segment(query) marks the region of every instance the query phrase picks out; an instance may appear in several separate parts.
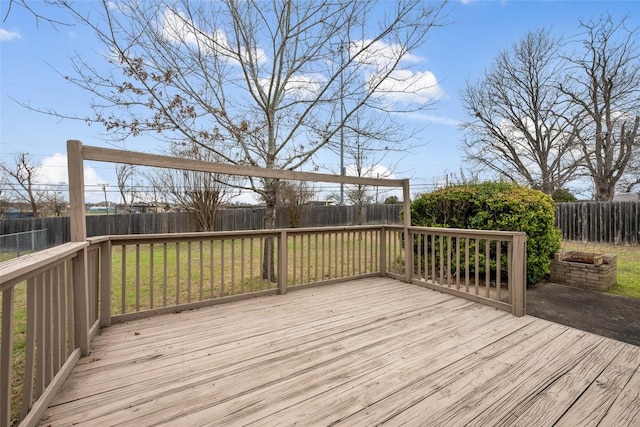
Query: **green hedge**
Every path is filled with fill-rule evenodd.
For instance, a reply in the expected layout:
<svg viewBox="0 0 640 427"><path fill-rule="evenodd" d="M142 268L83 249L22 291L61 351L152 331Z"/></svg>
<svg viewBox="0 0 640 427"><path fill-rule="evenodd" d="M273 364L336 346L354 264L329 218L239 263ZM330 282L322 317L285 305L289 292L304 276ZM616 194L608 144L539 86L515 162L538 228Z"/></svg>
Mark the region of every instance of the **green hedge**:
<svg viewBox="0 0 640 427"><path fill-rule="evenodd" d="M412 224L418 226L490 230L519 231L527 233L527 281L530 286L536 283L548 272L550 261L554 253L560 249L561 241L559 230L554 228L554 200L540 191L527 188L518 185L500 182L484 182L486 183L455 186L423 194L411 203ZM480 265L484 265L483 259Z"/></svg>

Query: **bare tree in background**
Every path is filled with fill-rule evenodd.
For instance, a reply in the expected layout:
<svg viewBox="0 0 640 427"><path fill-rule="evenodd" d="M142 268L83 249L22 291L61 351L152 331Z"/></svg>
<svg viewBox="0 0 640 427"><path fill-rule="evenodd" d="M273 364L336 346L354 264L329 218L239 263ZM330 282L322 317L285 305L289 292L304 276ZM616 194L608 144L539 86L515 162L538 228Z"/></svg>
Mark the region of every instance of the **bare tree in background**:
<svg viewBox="0 0 640 427"><path fill-rule="evenodd" d="M567 59L571 65L566 81L561 85L562 91L569 99L581 119L574 132L584 159L584 167L593 181L595 192L594 196L596 201L608 201L613 199L616 186L625 176L629 183L636 183L640 178L633 176L633 169L640 161L640 132L640 47L637 42L640 28L630 29L625 26L626 18L617 23L608 15L596 21L581 22L583 33L580 42L582 49L581 53L572 53Z"/></svg>
<svg viewBox="0 0 640 427"><path fill-rule="evenodd" d="M101 123L116 140L147 132L162 133L163 139L175 142L188 141L211 151L223 162L277 169L296 170L308 162L334 138L353 114L360 110L369 110L390 116L395 112L429 109L441 94L435 78L430 72L415 72L409 68L417 60L410 52L423 43L433 27L438 25L446 3L411 0L368 2L347 0L301 1L288 0L273 2L224 0L215 2L163 1L158 0L117 2L103 0L99 9L87 12L69 2L61 1L80 23L91 28L102 43L109 69L78 54L72 58L73 71L65 79L96 95L92 117L80 117L43 109L44 113ZM265 228L275 227L277 179L248 180L247 186L259 194L266 204Z"/></svg>
<svg viewBox="0 0 640 427"><path fill-rule="evenodd" d="M118 164L116 167L116 175L117 183L121 198L127 213L132 213L133 209L133 203L138 195L136 189L137 185L134 182L137 172L135 165L125 164Z"/></svg>
<svg viewBox="0 0 640 427"><path fill-rule="evenodd" d="M305 181L280 181L277 196L278 206L288 217L289 226L295 228L299 227L301 223L303 210L308 203L313 200L315 193Z"/></svg>
<svg viewBox="0 0 640 427"><path fill-rule="evenodd" d="M63 197L62 192L54 190L49 189L44 191L41 196L42 210L46 211L56 216L60 216L67 211L68 201Z"/></svg>
<svg viewBox="0 0 640 427"><path fill-rule="evenodd" d="M29 12L33 16L36 21L36 24L40 24L41 22L45 22L55 27L58 25L67 26L71 24L53 18L47 13L40 9L57 5L57 1L53 0L41 0L40 2L36 2L25 0L8 0L6 10L2 19L4 23L15 8L22 8Z"/></svg>
<svg viewBox="0 0 640 427"><path fill-rule="evenodd" d="M391 176L397 164L389 165L387 160L390 153L396 151L399 146L394 139L398 137L401 133L394 123L385 120L375 115L368 115L361 111L353 115L344 130L349 143L344 146L344 155L348 171L348 175L383 179ZM363 221L362 215L363 207L374 202L380 197L379 188L358 184L350 185L345 185L345 197L346 203L357 207L356 219L359 226ZM416 146L406 142L402 151L406 154ZM411 140L411 135L407 135L407 139ZM384 189L382 197L387 193Z"/></svg>
<svg viewBox="0 0 640 427"><path fill-rule="evenodd" d="M528 33L508 50L500 52L483 76L476 82L467 82L462 97L467 112L472 119L462 125L467 135L463 148L467 159L483 168L487 168L515 182L523 182L548 194L552 193L574 179L581 159L577 152L573 131L575 123L571 115L571 107L559 87L566 65L560 56L560 41L552 37L547 29Z"/></svg>
<svg viewBox="0 0 640 427"><path fill-rule="evenodd" d="M166 169L155 169L147 178L156 192L163 194L166 201L175 206L193 213L202 231L214 231L216 216L226 196L224 181L224 177L206 172ZM214 153L190 142L183 145L175 144L170 153L175 156L204 161L216 161Z"/></svg>
<svg viewBox="0 0 640 427"><path fill-rule="evenodd" d="M1 163L0 167L2 171L3 179L9 194L14 200L29 204L29 205L34 216L38 217L38 206L41 200L42 193L38 191L37 179L40 165L32 159L28 152L16 153L14 164L9 164Z"/></svg>
<svg viewBox="0 0 640 427"><path fill-rule="evenodd" d="M616 186L616 191L623 193L631 193L637 190L640 192L640 150L636 150L634 153L633 158L627 166L624 174L618 182Z"/></svg>

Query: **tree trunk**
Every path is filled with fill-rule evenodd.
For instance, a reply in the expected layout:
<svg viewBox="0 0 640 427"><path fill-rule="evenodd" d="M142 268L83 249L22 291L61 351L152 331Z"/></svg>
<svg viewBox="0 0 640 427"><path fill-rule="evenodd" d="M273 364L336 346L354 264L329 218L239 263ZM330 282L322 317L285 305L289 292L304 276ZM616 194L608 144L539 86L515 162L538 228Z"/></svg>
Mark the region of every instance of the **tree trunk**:
<svg viewBox="0 0 640 427"><path fill-rule="evenodd" d="M267 229L275 229L276 223L276 196L278 181L271 179L265 179L265 201L266 207L265 211L264 228ZM276 283L277 279L275 272L275 264L274 260L275 256L275 245L274 238L268 236L265 240L263 261L261 275L261 279ZM279 272L279 274L286 274L286 272ZM281 244L288 244L285 242L281 242Z"/></svg>
<svg viewBox="0 0 640 427"><path fill-rule="evenodd" d="M612 201L614 196L614 185L610 185L609 183L604 180L594 180L594 184L596 188L595 199L597 201L603 202L604 201Z"/></svg>

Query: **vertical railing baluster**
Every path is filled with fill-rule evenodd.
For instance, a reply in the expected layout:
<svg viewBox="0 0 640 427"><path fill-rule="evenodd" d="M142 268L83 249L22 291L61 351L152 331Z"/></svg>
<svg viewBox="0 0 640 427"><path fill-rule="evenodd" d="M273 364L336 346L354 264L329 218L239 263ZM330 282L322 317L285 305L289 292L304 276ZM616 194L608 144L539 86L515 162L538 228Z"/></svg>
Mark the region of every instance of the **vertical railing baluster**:
<svg viewBox="0 0 640 427"><path fill-rule="evenodd" d="M220 241L220 267L221 289L221 296L225 296L225 278L224 273L225 267L224 263L225 245L225 240L223 239L221 240Z"/></svg>
<svg viewBox="0 0 640 427"><path fill-rule="evenodd" d="M241 269L240 273L241 277L240 279L241 283L241 293L245 294L245 285L244 281L245 277L245 243L244 238L240 238L242 239L239 239L240 243L241 257L241 261L240 263Z"/></svg>
<svg viewBox="0 0 640 427"><path fill-rule="evenodd" d="M175 242L176 256L176 290L175 303L177 306L180 302L180 265L180 242Z"/></svg>
<svg viewBox="0 0 640 427"><path fill-rule="evenodd" d="M44 351L44 387L48 386L53 377L53 372L52 365L53 363L52 352L53 347L52 338L52 274L51 269L43 273L44 283L43 282L44 290L44 321L43 319L44 339L43 343Z"/></svg>
<svg viewBox="0 0 640 427"><path fill-rule="evenodd" d="M318 244L318 234L314 232L314 245L315 251L314 249L315 263L315 268L314 281L318 283L318 249L319 251Z"/></svg>
<svg viewBox="0 0 640 427"><path fill-rule="evenodd" d="M481 242L481 239L475 239L475 294L479 296L479 277L480 271L479 264L480 254L479 250Z"/></svg>
<svg viewBox="0 0 640 427"><path fill-rule="evenodd" d="M254 269L254 239L252 236L250 239L249 246L250 250L249 257L249 275L250 279L249 284L250 288L250 292L254 292L254 273L253 275Z"/></svg>
<svg viewBox="0 0 640 427"><path fill-rule="evenodd" d="M490 240L486 238L485 243L485 283L486 297L488 298L490 295L490 257L491 259L490 252Z"/></svg>
<svg viewBox="0 0 640 427"><path fill-rule="evenodd" d="M470 280L469 276L470 272L470 265L469 267L470 259L470 250L469 246L470 242L468 237L467 236L464 240L465 252L465 260L464 264L465 270L465 292L469 293L469 288Z"/></svg>
<svg viewBox="0 0 640 427"><path fill-rule="evenodd" d="M188 240L187 245L187 303L191 302L192 298L192 242Z"/></svg>
<svg viewBox="0 0 640 427"><path fill-rule="evenodd" d="M135 309L137 313L140 309L140 245L136 243L135 248Z"/></svg>
<svg viewBox="0 0 640 427"><path fill-rule="evenodd" d="M36 295L36 305L37 309L36 314L36 345L36 395L40 396L44 390L45 386L45 331L45 288L44 284L43 273L41 273L36 276L36 281L35 281L37 290Z"/></svg>
<svg viewBox="0 0 640 427"><path fill-rule="evenodd" d="M214 241L213 239L209 241L210 245L209 252L210 275L210 298L214 298L215 294L214 277Z"/></svg>
<svg viewBox="0 0 640 427"><path fill-rule="evenodd" d="M311 264L311 234L308 234L307 237L307 283L311 283L311 269L312 271Z"/></svg>
<svg viewBox="0 0 640 427"><path fill-rule="evenodd" d="M36 343L36 287L35 280L33 277L27 280L26 326L24 380L23 386L22 419L26 416L33 402L34 376L35 347ZM12 383L9 380L8 384Z"/></svg>
<svg viewBox="0 0 640 427"><path fill-rule="evenodd" d="M501 253L502 253L501 249L501 245L502 241L500 240L496 240L496 282L497 300L500 301L501 299Z"/></svg>
<svg viewBox="0 0 640 427"><path fill-rule="evenodd" d="M204 267L204 255L203 244L204 244L203 240L199 240L199 269L200 273L199 290L199 301L203 301L204 283L204 278L205 274Z"/></svg>
<svg viewBox="0 0 640 427"><path fill-rule="evenodd" d="M167 247L167 243L163 243L163 307L167 307L167 298L168 278L168 270Z"/></svg>
<svg viewBox="0 0 640 427"><path fill-rule="evenodd" d="M154 298L155 294L154 289L154 243L149 244L149 250L150 254L149 255L150 258L149 263L149 308L152 309L154 308Z"/></svg>
<svg viewBox="0 0 640 427"><path fill-rule="evenodd" d="M121 314L125 314L126 308L126 245L121 245Z"/></svg>

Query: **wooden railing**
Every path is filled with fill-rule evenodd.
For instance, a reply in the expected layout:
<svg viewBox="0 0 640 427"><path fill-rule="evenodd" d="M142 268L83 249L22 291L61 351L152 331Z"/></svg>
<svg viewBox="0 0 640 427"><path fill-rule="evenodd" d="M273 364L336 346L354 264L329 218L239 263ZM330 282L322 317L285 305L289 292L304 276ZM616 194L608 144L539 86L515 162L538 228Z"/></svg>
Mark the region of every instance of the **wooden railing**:
<svg viewBox="0 0 640 427"><path fill-rule="evenodd" d="M405 246L402 227L387 226L389 233L396 233L397 237L392 240L403 242L402 253L394 252L395 259L401 259L402 254L410 265L408 272L412 283L466 298L509 311L518 316L525 315L526 299L526 234L518 232L490 231L460 229L409 227L409 244ZM393 276L400 278L401 272L388 272ZM409 253L404 252L405 247L409 249Z"/></svg>
<svg viewBox="0 0 640 427"><path fill-rule="evenodd" d="M192 233L149 235L111 236L90 239L89 260L102 259L100 272L90 264L88 268L90 277L100 278L101 286L89 292L89 296L100 293L100 317L102 326L152 315L194 308L256 296L287 292L288 289L296 289L355 278L381 274L381 227L377 226L265 230L233 232ZM90 306L90 314L95 312Z"/></svg>
<svg viewBox="0 0 640 427"><path fill-rule="evenodd" d="M86 341L81 335L88 325L83 320L85 316L85 303L78 296L84 294L81 288L87 284L82 276L85 253L88 243L70 243L14 259L0 264L0 288L2 295L2 329L0 359L0 426L8 426L21 419L24 425L34 425L42 415L48 404L81 356L81 342Z"/></svg>
<svg viewBox="0 0 640 427"><path fill-rule="evenodd" d="M91 238L87 242L67 244L0 264L0 289L2 293L0 373L1 384L0 427L8 426L22 418L22 425L35 425L51 398L80 357L88 354L90 341L101 326L164 313L168 313L270 294L370 276L388 276L491 305L519 316L524 314L526 236L522 233L393 226L343 227L149 235L106 236Z"/></svg>

